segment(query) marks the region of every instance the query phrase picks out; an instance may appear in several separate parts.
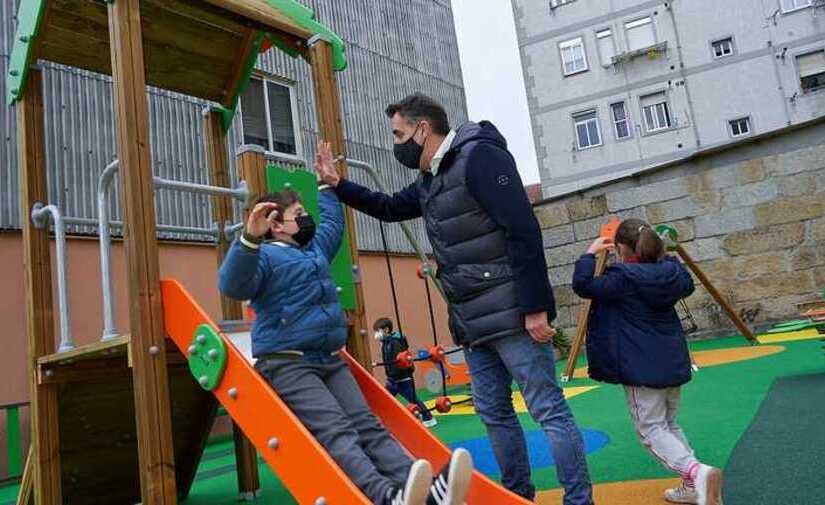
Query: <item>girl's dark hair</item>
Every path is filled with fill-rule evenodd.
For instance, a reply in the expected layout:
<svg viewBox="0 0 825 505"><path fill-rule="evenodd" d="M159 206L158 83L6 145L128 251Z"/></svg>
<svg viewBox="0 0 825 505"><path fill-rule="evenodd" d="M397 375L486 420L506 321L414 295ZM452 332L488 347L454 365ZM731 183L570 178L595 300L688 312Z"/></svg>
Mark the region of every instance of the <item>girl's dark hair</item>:
<svg viewBox="0 0 825 505"><path fill-rule="evenodd" d="M253 203L252 207L260 203L269 202L274 203L278 205L278 213L276 217L276 221L283 222L283 213L287 208L296 203L300 202L300 195L294 191L288 190L278 192L274 192L266 193L258 197ZM268 240L273 238L271 232L267 232L264 238Z"/></svg>
<svg viewBox="0 0 825 505"><path fill-rule="evenodd" d="M383 317L376 320L374 324L373 329L377 331L378 330L386 329L391 332L393 329L393 323L389 318Z"/></svg>
<svg viewBox="0 0 825 505"><path fill-rule="evenodd" d="M618 228L616 233L615 240L615 244L622 244L632 249L639 258L641 262L648 263L655 263L662 259L665 253L665 249L664 244L658 235L649 224L639 219L632 218L623 221Z"/></svg>

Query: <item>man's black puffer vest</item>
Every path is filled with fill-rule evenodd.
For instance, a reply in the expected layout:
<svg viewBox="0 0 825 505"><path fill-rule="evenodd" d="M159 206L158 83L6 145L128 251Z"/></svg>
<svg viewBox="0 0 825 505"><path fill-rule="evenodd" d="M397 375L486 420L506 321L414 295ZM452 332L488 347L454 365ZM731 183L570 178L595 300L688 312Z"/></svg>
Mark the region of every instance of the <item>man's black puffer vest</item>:
<svg viewBox="0 0 825 505"><path fill-rule="evenodd" d="M506 150L506 143L497 130L486 122L464 124L458 129L449 151L442 161L436 176L420 175L418 181L418 189L424 221L438 267L438 277L442 283L449 302L449 325L456 344L474 346L491 340L525 331L523 317L517 302L515 286L511 273L510 260L505 233L470 194L465 183L467 171L474 169L466 163L474 147L483 142L493 143Z"/></svg>

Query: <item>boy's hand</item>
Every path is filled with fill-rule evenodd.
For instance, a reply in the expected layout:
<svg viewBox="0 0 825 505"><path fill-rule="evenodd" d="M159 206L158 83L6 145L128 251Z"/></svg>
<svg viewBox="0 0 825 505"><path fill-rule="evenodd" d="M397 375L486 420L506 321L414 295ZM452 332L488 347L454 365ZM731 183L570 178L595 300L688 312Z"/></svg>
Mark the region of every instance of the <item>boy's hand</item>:
<svg viewBox="0 0 825 505"><path fill-rule="evenodd" d="M246 233L256 238L263 236L269 231L271 223L274 221L278 214L277 207L279 206L273 202L263 202L257 204L250 213L246 225Z"/></svg>
<svg viewBox="0 0 825 505"><path fill-rule="evenodd" d="M615 249L615 244L613 244L612 239L604 237L600 237L595 240L589 247L587 250L587 254L597 254L602 251Z"/></svg>
<svg viewBox="0 0 825 505"><path fill-rule="evenodd" d="M320 180L333 187L336 187L340 181L340 177L334 163L330 142L319 141L316 150L314 167Z"/></svg>
<svg viewBox="0 0 825 505"><path fill-rule="evenodd" d="M556 334L556 330L548 323L548 317L547 312L538 312L525 315L525 326L532 339L538 343L546 343L552 340L553 336Z"/></svg>

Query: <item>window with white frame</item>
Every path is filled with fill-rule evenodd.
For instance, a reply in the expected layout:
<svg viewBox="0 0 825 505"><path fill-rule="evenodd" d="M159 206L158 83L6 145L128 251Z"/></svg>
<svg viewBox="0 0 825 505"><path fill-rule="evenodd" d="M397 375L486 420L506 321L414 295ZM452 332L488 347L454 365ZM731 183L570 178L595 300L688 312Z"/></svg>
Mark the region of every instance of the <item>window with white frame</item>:
<svg viewBox="0 0 825 505"><path fill-rule="evenodd" d="M608 28L596 32L595 34L602 65L607 66L612 65L612 59L616 53L612 31L612 30Z"/></svg>
<svg viewBox="0 0 825 505"><path fill-rule="evenodd" d="M625 139L630 137L632 133L631 126L625 102L621 101L610 105L615 134L617 140Z"/></svg>
<svg viewBox="0 0 825 505"><path fill-rule="evenodd" d="M574 2L576 0L550 0L550 9L554 9L560 6Z"/></svg>
<svg viewBox="0 0 825 505"><path fill-rule="evenodd" d="M716 58L722 58L726 56L732 55L734 52L733 39L730 37L722 39L711 42L713 57Z"/></svg>
<svg viewBox="0 0 825 505"><path fill-rule="evenodd" d="M645 96L640 98L645 126L645 130L649 133L666 129L672 127L671 118L666 96L664 92Z"/></svg>
<svg viewBox="0 0 825 505"><path fill-rule="evenodd" d="M812 5L812 0L780 0L782 11L785 13L797 10L808 7Z"/></svg>
<svg viewBox="0 0 825 505"><path fill-rule="evenodd" d="M825 50L821 50L796 56L797 67L799 74L801 90L804 93L825 89Z"/></svg>
<svg viewBox="0 0 825 505"><path fill-rule="evenodd" d="M655 36L652 18L648 16L643 18L625 23L625 29L628 48L631 51L642 49L655 45Z"/></svg>
<svg viewBox="0 0 825 505"><path fill-rule="evenodd" d="M734 137L738 137L748 135L751 131L750 117L743 117L729 121L730 134Z"/></svg>
<svg viewBox="0 0 825 505"><path fill-rule="evenodd" d="M575 126L577 145L579 150L600 146L602 143L600 130L595 110L586 111L573 116Z"/></svg>
<svg viewBox="0 0 825 505"><path fill-rule="evenodd" d="M587 62L583 39L580 37L560 43L559 45L563 67L564 76L570 75L587 70Z"/></svg>
<svg viewBox="0 0 825 505"><path fill-rule="evenodd" d="M294 110L293 88L270 79L259 77L252 77L246 90L241 97L241 112L244 143L259 145L268 151L298 155L298 135L293 114Z"/></svg>

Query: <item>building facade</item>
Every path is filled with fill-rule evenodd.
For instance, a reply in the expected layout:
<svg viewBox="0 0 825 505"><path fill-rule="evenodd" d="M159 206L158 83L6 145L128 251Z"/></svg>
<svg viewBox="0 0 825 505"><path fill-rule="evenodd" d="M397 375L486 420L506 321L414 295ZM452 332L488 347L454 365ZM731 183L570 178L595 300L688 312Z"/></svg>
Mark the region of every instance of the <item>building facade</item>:
<svg viewBox="0 0 825 505"><path fill-rule="evenodd" d="M392 139L383 110L387 104L419 90L443 102L453 124L467 121L466 103L450 2L443 0L338 2L334 0L304 0L316 16L344 39L349 68L337 74L341 95L348 157L371 163L386 186L397 189L411 182L415 174L393 160ZM116 158L110 77L50 63L44 63L47 152L51 203L56 203L67 217L95 218L97 178L105 166ZM258 58L255 76L243 97L228 139L231 161L238 146L245 143L259 144L267 150L311 160L318 131L309 65L273 49ZM148 89L151 130L151 148L155 175L171 179L207 183L208 173L202 139L201 110L210 104L166 90ZM20 216L17 175L15 109L4 105L0 114L0 230L19 230ZM158 223L207 229L212 226L209 198L163 191L156 192ZM0 0L0 73L6 75L15 29L16 0ZM357 218L359 247L366 250L384 250L376 221L359 214ZM390 251L412 251L397 226L386 227ZM353 180L373 185L361 170L350 169ZM199 235L164 234L163 238L205 240ZM72 227L74 233L97 233L94 227ZM119 205L113 201L110 216L119 220ZM422 226L413 223L417 236L426 243ZM6 97L5 78L0 80L0 94ZM232 181L237 181L233 166Z"/></svg>
<svg viewBox="0 0 825 505"><path fill-rule="evenodd" d="M559 195L615 179L710 148L803 122L825 114L825 0L671 0L512 0L544 196Z"/></svg>

